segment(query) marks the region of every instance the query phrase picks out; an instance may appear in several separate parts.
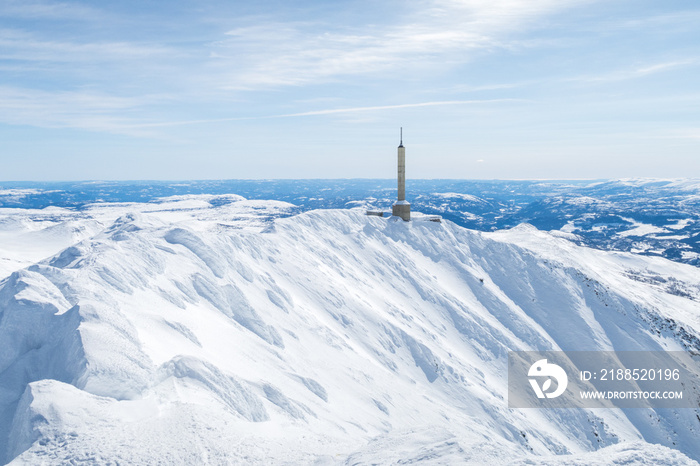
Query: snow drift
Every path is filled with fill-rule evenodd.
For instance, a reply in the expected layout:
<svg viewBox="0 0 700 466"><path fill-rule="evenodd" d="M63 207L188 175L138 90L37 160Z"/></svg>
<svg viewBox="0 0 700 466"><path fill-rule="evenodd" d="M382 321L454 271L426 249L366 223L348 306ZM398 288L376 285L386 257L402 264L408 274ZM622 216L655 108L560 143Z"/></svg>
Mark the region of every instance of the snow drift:
<svg viewBox="0 0 700 466"><path fill-rule="evenodd" d="M97 232L35 264L9 274L0 285L0 458L15 464L81 461L100 463L328 463L445 462L558 464L563 461L591 464L642 459L656 463L691 464L700 457L699 410L512 410L507 407L507 351L512 350L700 350L700 285L696 268L660 259L585 249L526 225L501 233L477 233L446 222L404 222L365 216L358 210L313 211L281 219L289 205L231 198L227 204L209 203L214 198L191 196L162 203L95 206L69 219Z"/></svg>

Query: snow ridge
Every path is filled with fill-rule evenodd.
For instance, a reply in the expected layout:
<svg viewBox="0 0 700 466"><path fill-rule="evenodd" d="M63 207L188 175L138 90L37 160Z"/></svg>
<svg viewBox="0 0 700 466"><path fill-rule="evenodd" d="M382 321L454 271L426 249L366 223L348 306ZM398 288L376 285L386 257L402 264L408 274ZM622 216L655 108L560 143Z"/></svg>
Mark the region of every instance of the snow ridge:
<svg viewBox="0 0 700 466"><path fill-rule="evenodd" d="M0 283L0 458L21 465L43 460L142 463L152 461L279 463L428 461L490 463L518 460L548 465L558 460L593 463L645 455L674 464L692 464L700 458L698 410L508 410L506 352L510 350L700 350L700 298L689 293L686 297L632 278L644 273L673 278L690 291L699 285L695 268L661 259L590 250L527 226L505 232L477 233L446 222L401 222L363 215L361 210L314 211L272 221L266 215L282 208L278 203L256 203L258 213L229 204L217 206L190 197L160 211L127 204L117 209L101 231L25 269L13 272Z"/></svg>

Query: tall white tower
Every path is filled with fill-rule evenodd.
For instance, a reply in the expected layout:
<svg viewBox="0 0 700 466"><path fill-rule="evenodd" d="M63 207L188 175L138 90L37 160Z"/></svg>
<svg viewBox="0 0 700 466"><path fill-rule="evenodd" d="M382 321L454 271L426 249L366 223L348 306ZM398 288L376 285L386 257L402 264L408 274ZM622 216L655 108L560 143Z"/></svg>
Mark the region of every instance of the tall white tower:
<svg viewBox="0 0 700 466"><path fill-rule="evenodd" d="M392 205L392 215L400 217L405 221L410 221L410 203L407 202L405 198L405 149L402 142L402 128L400 129L400 144L398 147L398 197L397 202Z"/></svg>

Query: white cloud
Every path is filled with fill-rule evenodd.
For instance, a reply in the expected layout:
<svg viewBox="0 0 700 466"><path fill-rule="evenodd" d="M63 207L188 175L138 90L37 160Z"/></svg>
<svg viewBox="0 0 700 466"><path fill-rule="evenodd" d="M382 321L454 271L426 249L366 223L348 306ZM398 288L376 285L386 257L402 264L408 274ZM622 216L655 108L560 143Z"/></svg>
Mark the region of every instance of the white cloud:
<svg viewBox="0 0 700 466"><path fill-rule="evenodd" d="M694 58L650 64L629 69L619 70L607 74L583 76L567 79L570 81L595 82L609 82L622 81L641 78L650 75L660 73L687 66L698 64L698 59Z"/></svg>
<svg viewBox="0 0 700 466"><path fill-rule="evenodd" d="M18 30L0 29L0 59L9 60L19 60L27 62L74 63L78 62L89 63L107 62L118 63L130 62L134 60L151 60L174 55L175 51L170 48L153 44L143 44L125 41L105 42L92 42L84 43L55 40L46 40L39 38L34 34Z"/></svg>
<svg viewBox="0 0 700 466"><path fill-rule="evenodd" d="M678 31L679 28L688 28L697 29L697 24L700 19L700 10L694 9L688 9L670 13L658 14L619 21L615 21L614 28L618 29L622 28L642 30L646 32L662 30L665 31ZM668 29L670 25L673 29Z"/></svg>
<svg viewBox="0 0 700 466"><path fill-rule="evenodd" d="M349 30L316 23L291 23L269 22L261 24L256 16L254 25L240 27L228 32L226 39L212 44L214 65L224 78L221 86L228 89L245 89L326 82L351 76L372 74L378 76L403 70L444 69L452 64L469 60L473 50L491 49L509 46L506 35L532 24L542 16L583 2L576 0L565 1L545 0L510 0L497 2L481 0L436 0L431 2L412 2L407 4L406 13L389 24L361 26Z"/></svg>
<svg viewBox="0 0 700 466"><path fill-rule="evenodd" d="M52 19L91 20L104 17L98 10L81 4L66 2L52 2L29 0L3 0L0 4L0 17L21 18L35 19L39 18Z"/></svg>
<svg viewBox="0 0 700 466"><path fill-rule="evenodd" d="M526 102L525 100L519 99L491 99L487 100L470 100L438 101L402 104L391 105L358 107L325 109L295 113L260 116L252 116L193 120L163 122L136 124L132 126L135 128L159 127L178 126L233 121L255 120L315 116L342 114L357 114L389 110L412 108L445 106L468 105L477 105Z"/></svg>
<svg viewBox="0 0 700 466"><path fill-rule="evenodd" d="M700 140L700 128L685 128L681 129L677 129L669 131L662 137L672 139L683 139Z"/></svg>
<svg viewBox="0 0 700 466"><path fill-rule="evenodd" d="M4 86L0 86L0 122L17 125L28 125L49 128L78 128L96 131L137 136L152 136L152 134L134 127L130 112L158 99L154 97L123 98L92 91L72 91L50 92Z"/></svg>
<svg viewBox="0 0 700 466"><path fill-rule="evenodd" d="M470 59L472 51L506 46L508 34L525 27L543 15L579 3L583 0L505 0L498 2L479 0L416 0L406 4L405 11L379 25L322 23L323 17L314 22L286 21L281 17L269 17L263 22L260 16L238 21L238 25L216 40L202 40L215 35L207 30L197 40L185 41L161 31L150 41L135 42L121 29L121 34L104 36L90 34L91 39L79 42L80 34L64 34L58 29L0 29L0 58L11 64L22 63L25 70L34 70L49 82L58 83L59 90L32 90L21 88L24 84L0 88L0 120L6 123L53 127L81 127L90 130L133 134L143 132L143 128L220 121L231 121L237 118L191 120L187 122L153 122L159 117L143 111L154 99L140 96L169 92L170 96L160 98L196 106L208 101L217 102L218 97L243 94L221 91L273 89L339 81L363 75L375 79L388 79L398 73L411 76L413 72L438 74L452 66ZM76 18L98 17L101 12L67 3L28 2L11 1L0 7L0 14ZM399 106L387 105L292 112L268 117L275 118L360 113L394 108L465 104L475 101L436 101ZM54 81L50 75L61 77Z"/></svg>
<svg viewBox="0 0 700 466"><path fill-rule="evenodd" d="M330 115L349 115L410 108L468 105L485 105L522 101L515 99L436 101L391 105L325 109L303 112L271 115L173 121L143 122L144 116L142 111L145 107L162 102L167 96L152 95L135 97L120 97L93 91L64 91L52 92L4 86L0 86L0 122L17 125L28 125L49 128L77 128L94 131L143 137L158 137L151 129L169 127L237 121L302 117Z"/></svg>
<svg viewBox="0 0 700 466"><path fill-rule="evenodd" d="M687 60L673 61L671 62L659 63L652 65L639 68L634 71L634 74L641 76L667 71L667 70L697 63L697 59L685 59Z"/></svg>

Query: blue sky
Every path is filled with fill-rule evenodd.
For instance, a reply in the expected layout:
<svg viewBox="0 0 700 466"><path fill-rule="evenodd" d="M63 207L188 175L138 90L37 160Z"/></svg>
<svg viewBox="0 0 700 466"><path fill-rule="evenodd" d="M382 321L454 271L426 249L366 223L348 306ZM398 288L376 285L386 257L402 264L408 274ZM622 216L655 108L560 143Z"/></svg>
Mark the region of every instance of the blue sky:
<svg viewBox="0 0 700 466"><path fill-rule="evenodd" d="M619 0L563 0L249 1L175 1L51 2L27 0L0 0L0 180L296 178L394 178L399 127L404 126L408 178L565 179L637 177L700 177L700 5L697 1Z"/></svg>

